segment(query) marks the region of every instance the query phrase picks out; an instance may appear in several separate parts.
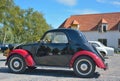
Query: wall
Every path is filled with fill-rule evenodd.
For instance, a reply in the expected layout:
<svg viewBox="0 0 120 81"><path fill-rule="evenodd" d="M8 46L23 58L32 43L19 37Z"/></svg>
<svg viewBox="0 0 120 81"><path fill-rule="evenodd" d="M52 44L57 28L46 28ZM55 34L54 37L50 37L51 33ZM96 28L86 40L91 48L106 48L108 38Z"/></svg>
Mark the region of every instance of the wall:
<svg viewBox="0 0 120 81"><path fill-rule="evenodd" d="M89 41L98 41L98 39L107 39L107 46L112 46L118 48L118 39L120 39L120 32L118 31L109 31L101 33L97 31L91 31L89 32L83 32L86 37Z"/></svg>

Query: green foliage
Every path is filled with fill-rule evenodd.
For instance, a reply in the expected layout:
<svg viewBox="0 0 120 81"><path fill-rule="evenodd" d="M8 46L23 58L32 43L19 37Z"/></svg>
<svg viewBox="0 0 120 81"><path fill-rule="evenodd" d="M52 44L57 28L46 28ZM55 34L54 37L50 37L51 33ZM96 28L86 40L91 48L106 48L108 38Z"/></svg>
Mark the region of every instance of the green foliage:
<svg viewBox="0 0 120 81"><path fill-rule="evenodd" d="M44 20L43 14L37 11L33 11L35 10L31 8L29 9L20 9L20 7L15 5L13 1L11 0L0 0L0 42L7 43L22 43L33 42L38 41L45 31L51 28L50 25L47 24L45 18Z"/></svg>

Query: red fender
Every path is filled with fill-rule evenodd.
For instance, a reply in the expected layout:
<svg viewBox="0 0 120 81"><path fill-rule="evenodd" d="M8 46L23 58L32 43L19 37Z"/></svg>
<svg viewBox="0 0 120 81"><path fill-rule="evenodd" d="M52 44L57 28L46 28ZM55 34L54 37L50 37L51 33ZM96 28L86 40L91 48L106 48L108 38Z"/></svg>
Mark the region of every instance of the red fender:
<svg viewBox="0 0 120 81"><path fill-rule="evenodd" d="M95 54L89 51L83 50L85 51L80 51L74 54L71 60L70 61L70 67L72 67L74 63L74 61L75 61L77 57L85 55L86 56L87 56L91 57L99 68L101 68L106 69L106 65L104 63L101 59L102 58L100 58Z"/></svg>
<svg viewBox="0 0 120 81"><path fill-rule="evenodd" d="M16 50L12 50L9 55L7 59L8 62L9 57L14 54L18 54L24 57L25 61L28 67L29 66L35 66L35 63L32 57L26 50L20 49L14 49Z"/></svg>

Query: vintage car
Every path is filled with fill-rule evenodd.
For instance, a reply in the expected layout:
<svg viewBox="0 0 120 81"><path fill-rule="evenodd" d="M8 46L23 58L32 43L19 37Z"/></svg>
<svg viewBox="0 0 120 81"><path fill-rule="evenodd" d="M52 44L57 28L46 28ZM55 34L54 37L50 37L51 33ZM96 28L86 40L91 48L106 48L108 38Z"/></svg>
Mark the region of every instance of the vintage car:
<svg viewBox="0 0 120 81"><path fill-rule="evenodd" d="M14 49L10 51L10 52L7 58L6 64L12 73L24 73L26 69L35 69L35 67L44 66L64 67L74 68L73 69L74 72L77 76L82 77L90 77L94 74L96 67L96 66L102 69L106 70L107 68L107 64L106 64L104 59L96 50L96 49L91 46L86 39L82 32L78 31L79 30L67 29L54 29L46 32L43 36L40 41L35 43L29 44L20 45Z"/></svg>
<svg viewBox="0 0 120 81"><path fill-rule="evenodd" d="M113 56L114 52L114 48L110 47L108 47L102 44L101 42L97 41L89 41L89 43L91 43L103 56Z"/></svg>

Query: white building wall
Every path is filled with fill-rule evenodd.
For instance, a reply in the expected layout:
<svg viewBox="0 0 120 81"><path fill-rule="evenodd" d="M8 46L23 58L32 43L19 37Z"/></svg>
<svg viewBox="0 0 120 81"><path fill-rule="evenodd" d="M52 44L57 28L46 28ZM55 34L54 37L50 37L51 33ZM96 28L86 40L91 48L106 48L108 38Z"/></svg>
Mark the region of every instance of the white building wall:
<svg viewBox="0 0 120 81"><path fill-rule="evenodd" d="M109 31L101 33L97 31L93 31L89 32L83 32L86 37L89 41L98 41L98 39L107 39L107 46L112 46L117 48L118 46L118 39L120 39L120 32L118 31Z"/></svg>

